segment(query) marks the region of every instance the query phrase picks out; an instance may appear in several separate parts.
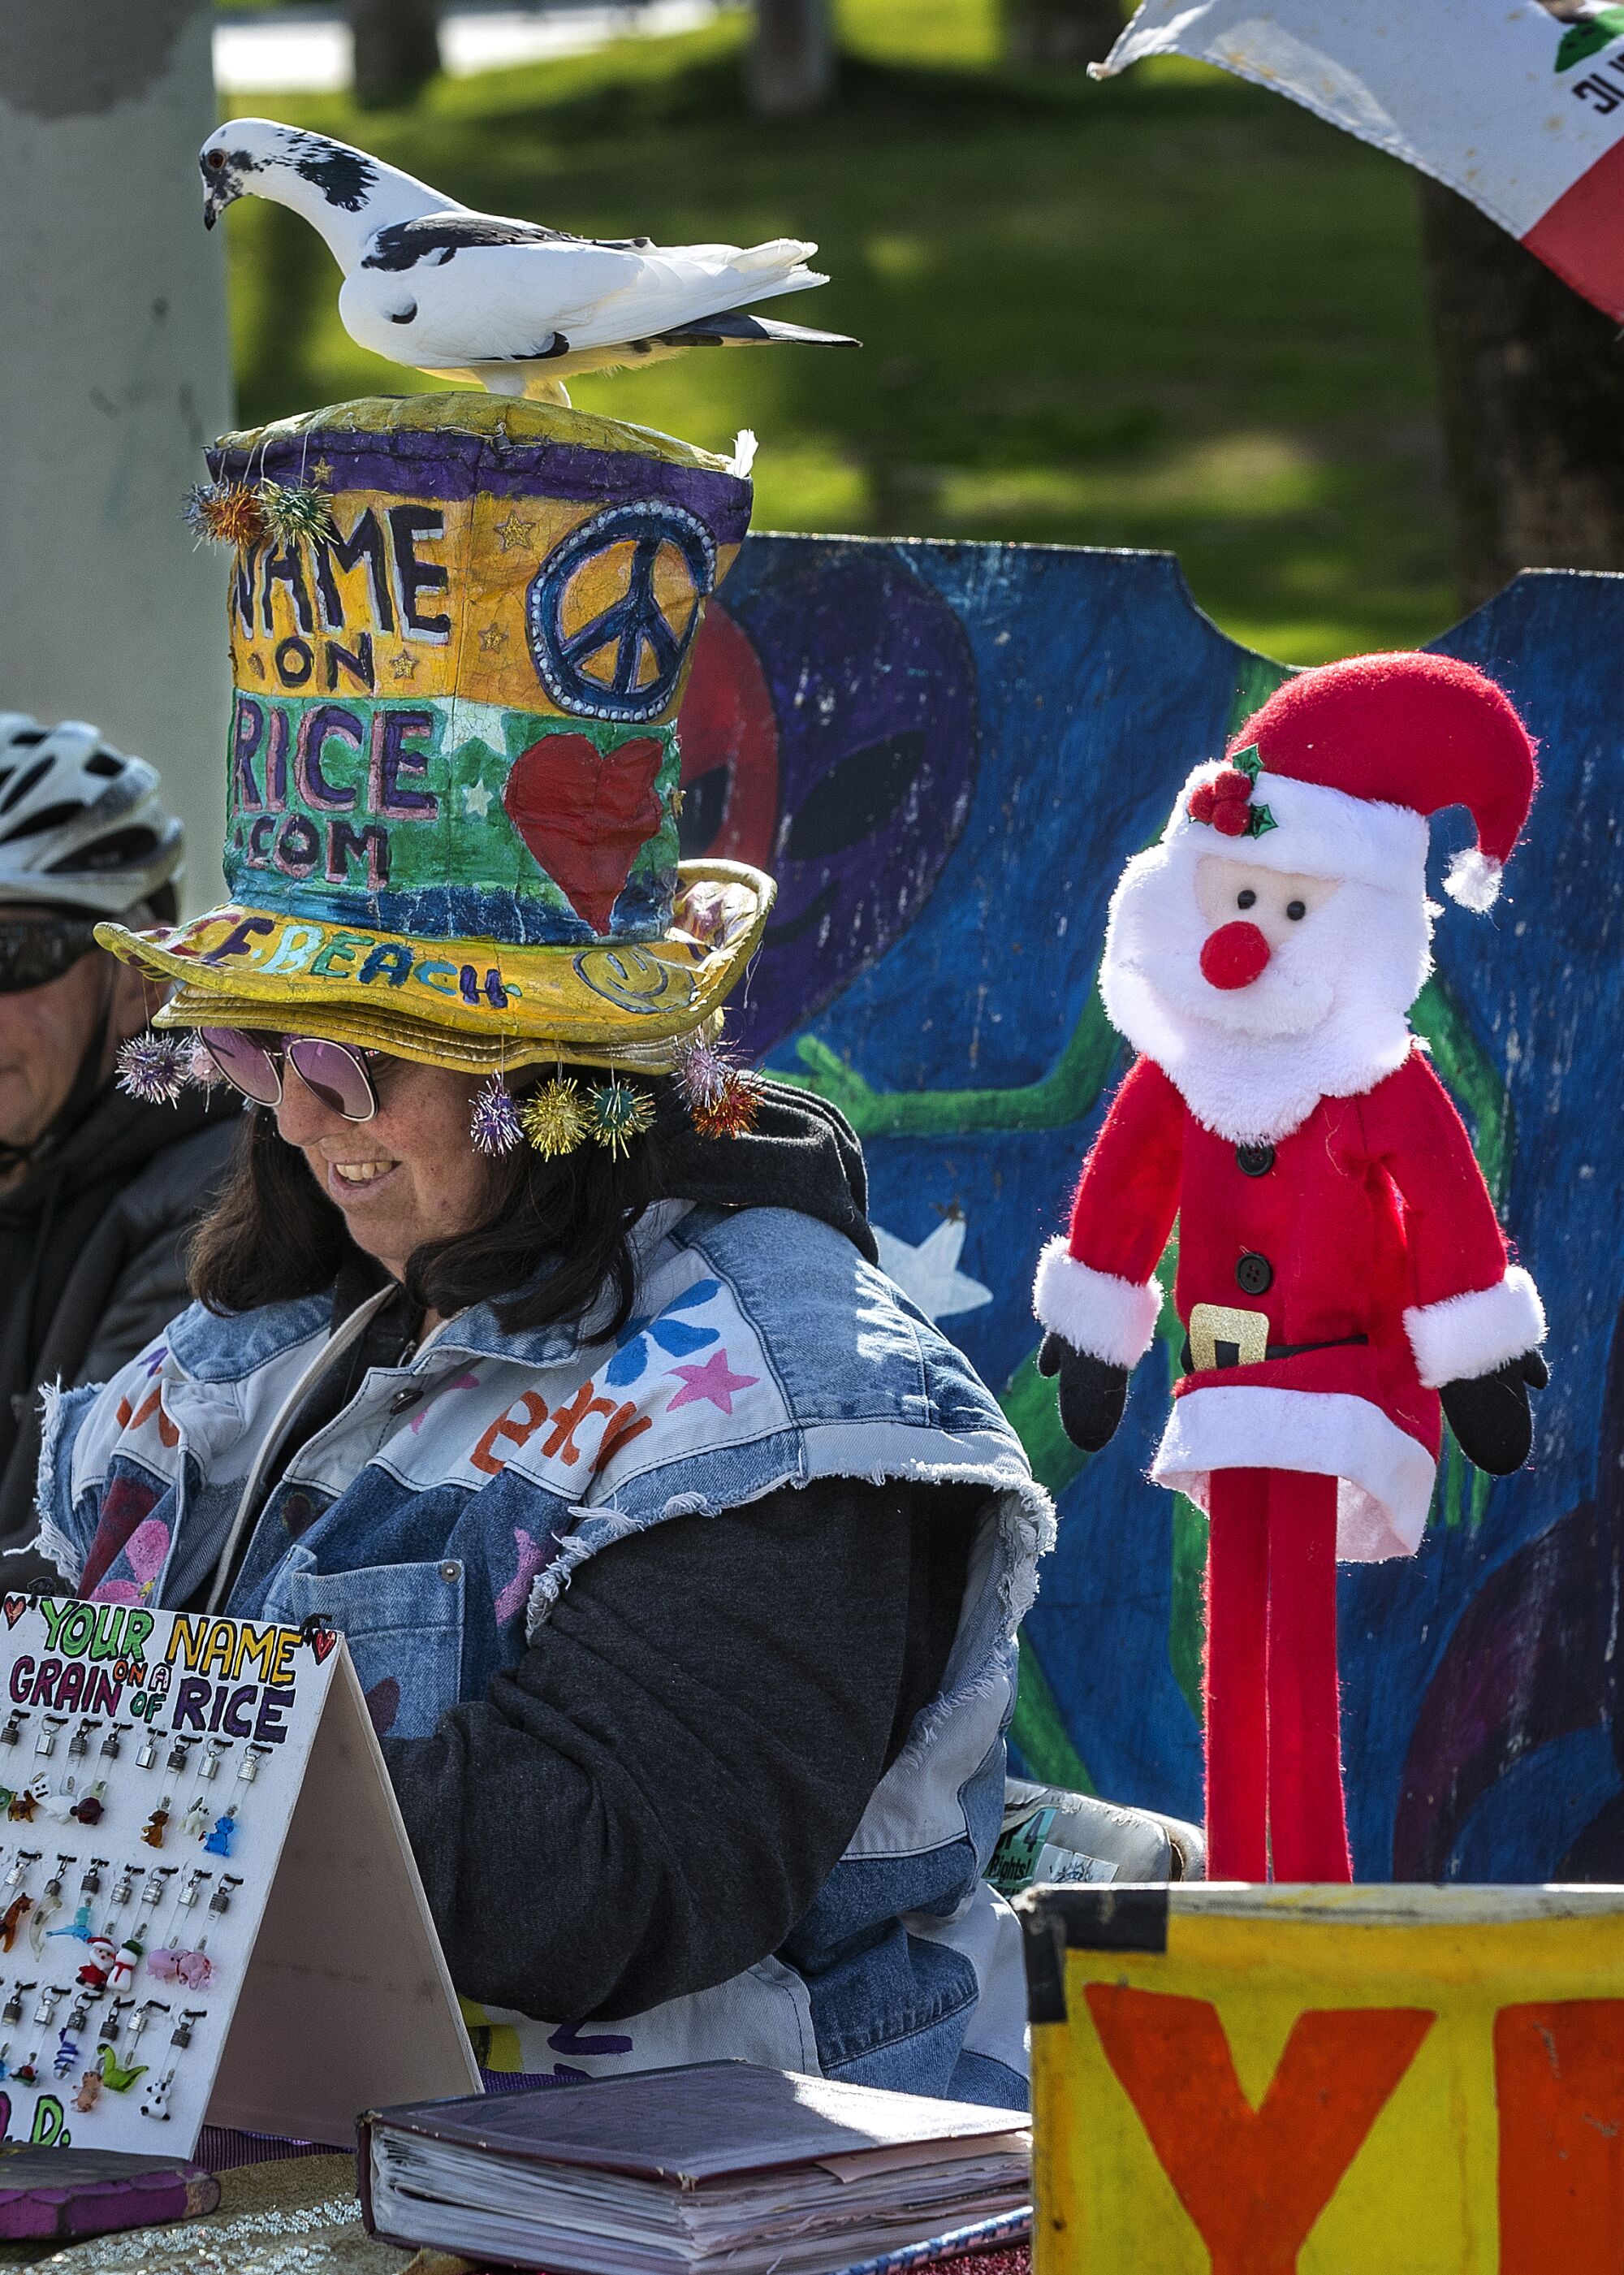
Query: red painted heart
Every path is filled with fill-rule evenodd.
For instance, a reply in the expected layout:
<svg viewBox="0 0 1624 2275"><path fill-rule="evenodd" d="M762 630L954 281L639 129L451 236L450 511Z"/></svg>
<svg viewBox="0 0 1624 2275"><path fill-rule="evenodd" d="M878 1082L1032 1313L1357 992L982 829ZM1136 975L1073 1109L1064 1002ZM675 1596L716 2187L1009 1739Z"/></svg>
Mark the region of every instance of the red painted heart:
<svg viewBox="0 0 1624 2275"><path fill-rule="evenodd" d="M26 1596L8 1594L4 1597L4 1609L8 1629L13 1629L28 1606L28 1599Z"/></svg>
<svg viewBox="0 0 1624 2275"><path fill-rule="evenodd" d="M304 1638L310 1645L318 1664L323 1663L339 1639L338 1630L331 1629L311 1629Z"/></svg>
<svg viewBox="0 0 1624 2275"><path fill-rule="evenodd" d="M504 809L530 852L596 933L607 933L616 899L624 887L639 850L661 826L661 806L653 787L665 755L663 744L653 737L634 737L605 754L583 734L546 735L522 752L511 768L503 793Z"/></svg>

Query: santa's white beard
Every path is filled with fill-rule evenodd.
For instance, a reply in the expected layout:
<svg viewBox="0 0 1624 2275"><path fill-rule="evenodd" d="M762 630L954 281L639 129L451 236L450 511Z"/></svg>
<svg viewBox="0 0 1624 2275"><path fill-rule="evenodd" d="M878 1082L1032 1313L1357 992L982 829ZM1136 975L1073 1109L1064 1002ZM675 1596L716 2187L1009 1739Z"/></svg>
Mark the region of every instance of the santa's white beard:
<svg viewBox="0 0 1624 2275"><path fill-rule="evenodd" d="M1344 882L1273 956L1261 976L1244 988L1215 989L1200 974L1200 949L1214 926L1200 914L1194 869L1204 850L1186 836L1137 856L1128 865L1113 898L1099 983L1111 1024L1170 1077L1200 1122L1235 1145L1274 1142L1302 1124L1320 1098L1361 1095L1402 1063L1414 1042L1406 1015L1431 970L1431 910L1419 896ZM1225 844L1224 856L1244 860L1245 850Z"/></svg>

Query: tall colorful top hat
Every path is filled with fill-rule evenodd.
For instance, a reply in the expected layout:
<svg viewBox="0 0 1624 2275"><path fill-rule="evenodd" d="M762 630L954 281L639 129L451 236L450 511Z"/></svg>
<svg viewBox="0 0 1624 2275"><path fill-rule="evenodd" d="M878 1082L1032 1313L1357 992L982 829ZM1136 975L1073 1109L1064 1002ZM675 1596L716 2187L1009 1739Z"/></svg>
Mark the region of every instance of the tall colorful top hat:
<svg viewBox="0 0 1624 2275"><path fill-rule="evenodd" d="M721 459L658 434L567 410L469 393L356 401L221 441L192 510L200 526L233 545L229 606L235 697L228 750L227 903L169 930L101 926L98 939L172 991L154 1025L290 1030L447 1066L497 1069L557 1060L661 1073L684 1038L708 1032L759 938L774 896L770 879L737 863L679 863L676 714L706 600L729 567L749 525L751 483Z"/></svg>

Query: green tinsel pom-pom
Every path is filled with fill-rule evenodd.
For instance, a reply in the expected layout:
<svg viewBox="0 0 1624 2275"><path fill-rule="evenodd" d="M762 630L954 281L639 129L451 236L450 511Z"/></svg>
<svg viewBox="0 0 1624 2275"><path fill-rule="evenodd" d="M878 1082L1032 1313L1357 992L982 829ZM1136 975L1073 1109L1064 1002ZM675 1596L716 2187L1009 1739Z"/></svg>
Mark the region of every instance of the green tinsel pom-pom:
<svg viewBox="0 0 1624 2275"><path fill-rule="evenodd" d="M593 1089L590 1097L593 1138L616 1156L628 1153L632 1142L652 1129L655 1116L652 1099L640 1090L616 1082Z"/></svg>
<svg viewBox="0 0 1624 2275"><path fill-rule="evenodd" d="M302 483L283 485L267 480L259 486L257 495L266 530L277 542L285 546L302 540L313 542L329 540L335 535L329 493L318 486Z"/></svg>

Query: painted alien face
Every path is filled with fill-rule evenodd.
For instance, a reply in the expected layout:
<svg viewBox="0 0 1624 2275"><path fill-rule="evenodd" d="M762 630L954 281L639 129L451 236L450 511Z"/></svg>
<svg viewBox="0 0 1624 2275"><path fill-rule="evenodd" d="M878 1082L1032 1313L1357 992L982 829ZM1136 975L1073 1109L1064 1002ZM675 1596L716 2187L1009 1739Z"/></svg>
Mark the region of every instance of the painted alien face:
<svg viewBox="0 0 1624 2275"><path fill-rule="evenodd" d="M683 854L752 859L775 874L780 893L751 982L729 1022L743 1046L759 1055L801 1025L910 926L931 894L968 814L978 757L974 668L962 629L948 603L881 543L795 548L791 540L755 585L741 562L723 608L714 604L700 637L681 721L686 804L681 824Z"/></svg>

